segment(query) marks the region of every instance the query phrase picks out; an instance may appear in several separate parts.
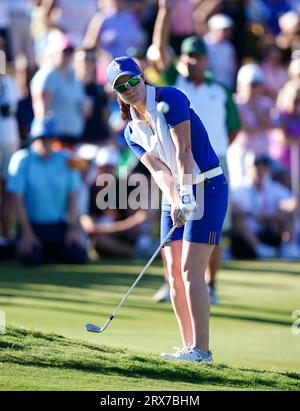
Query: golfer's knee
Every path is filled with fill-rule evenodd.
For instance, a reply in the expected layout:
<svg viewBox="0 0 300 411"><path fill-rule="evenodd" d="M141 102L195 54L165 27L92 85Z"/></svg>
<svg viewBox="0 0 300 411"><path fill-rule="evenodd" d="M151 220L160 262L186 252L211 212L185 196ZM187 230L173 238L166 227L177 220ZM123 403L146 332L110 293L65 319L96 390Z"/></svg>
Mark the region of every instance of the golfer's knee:
<svg viewBox="0 0 300 411"><path fill-rule="evenodd" d="M204 265L200 265L196 266L188 262L183 265L182 270L182 277L185 282L191 282L195 280L199 282L199 281L204 280L206 267Z"/></svg>

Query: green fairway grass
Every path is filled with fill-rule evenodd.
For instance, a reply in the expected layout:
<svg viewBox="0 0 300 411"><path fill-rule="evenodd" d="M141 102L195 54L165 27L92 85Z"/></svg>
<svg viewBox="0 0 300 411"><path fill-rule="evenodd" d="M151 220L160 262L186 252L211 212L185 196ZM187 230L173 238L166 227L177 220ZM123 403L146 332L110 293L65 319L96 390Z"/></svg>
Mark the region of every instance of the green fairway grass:
<svg viewBox="0 0 300 411"><path fill-rule="evenodd" d="M0 367L1 389L55 389L55 374L66 383L62 389L97 389L131 389L140 381L135 389L194 389L251 388L251 381L255 381L255 369L267 371L257 373L257 378L279 380L277 387L273 382L260 387L274 389L287 389L290 382L291 389L300 388L300 335L292 334L293 312L300 309L300 264L284 262L247 262L237 261L224 263L219 278L218 286L220 305L212 308L211 325L211 347L214 353L215 364L204 367L205 380L192 381L186 377L176 379L166 376L170 370L175 370L179 365L170 365L159 359L159 352L172 351L172 347L181 345L173 312L169 303L158 304L153 302L152 295L162 283L162 270L160 262L156 261L147 272L105 332L101 334L86 333L84 323L103 325L143 267L146 262L104 261L86 266L53 265L36 268L23 268L15 264L0 264L0 310L5 312L8 324L13 324L17 327L31 328L80 339L81 343L74 342L75 358L82 350L85 359L96 354L97 349L83 343L99 347L99 361L92 370L73 367L71 357L69 366L56 354L66 343L69 348L73 342L55 336L52 346L44 336L35 339L34 334L27 334L25 341L32 340L32 351L24 348L22 334L27 333L14 328L5 336L0 336L0 342L8 345L0 351L0 356L5 355L5 362ZM52 358L51 345L53 350L53 364L42 369L43 378L38 378L44 359L40 356L35 364L34 358L40 344L48 345L47 354ZM143 363L148 371L130 374L130 359L136 358L131 364L134 370ZM150 372L153 367L163 367L162 377ZM236 380L231 384L223 382L232 375ZM118 364L119 354L127 365ZM13 339L15 347L21 346L12 350L9 345ZM180 364L180 370L188 370L187 365ZM79 375L83 377L76 388L76 380ZM21 358L28 359L28 363L22 363ZM105 350L100 357L101 350L105 345ZM220 380L212 379L220 374ZM117 366L113 373L109 369ZM13 361L16 355L20 359ZM254 383L257 390L259 384ZM244 378L248 381L242 384Z"/></svg>
<svg viewBox="0 0 300 411"><path fill-rule="evenodd" d="M238 369L222 365L185 363L165 360L150 354L141 354L125 349L116 349L103 345L97 345L48 333L27 330L9 326L7 334L0 339L1 358L0 369L0 389L21 390L149 390L275 390L299 390L300 374L271 372L251 369Z"/></svg>

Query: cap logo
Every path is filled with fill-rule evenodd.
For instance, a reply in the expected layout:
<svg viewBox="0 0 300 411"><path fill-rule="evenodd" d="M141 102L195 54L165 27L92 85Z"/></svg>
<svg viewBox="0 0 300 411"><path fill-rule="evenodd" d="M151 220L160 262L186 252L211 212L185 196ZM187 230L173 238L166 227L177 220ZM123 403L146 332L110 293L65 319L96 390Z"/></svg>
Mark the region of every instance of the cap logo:
<svg viewBox="0 0 300 411"><path fill-rule="evenodd" d="M112 67L114 71L121 72L121 67L119 63L115 62L114 63Z"/></svg>

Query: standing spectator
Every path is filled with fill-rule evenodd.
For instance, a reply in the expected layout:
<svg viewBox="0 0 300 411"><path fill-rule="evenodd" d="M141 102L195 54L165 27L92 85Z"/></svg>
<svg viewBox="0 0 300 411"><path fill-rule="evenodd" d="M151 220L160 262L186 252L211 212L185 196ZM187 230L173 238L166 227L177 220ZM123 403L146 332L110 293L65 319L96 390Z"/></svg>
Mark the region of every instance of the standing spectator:
<svg viewBox="0 0 300 411"><path fill-rule="evenodd" d="M187 37L195 34L195 26L193 17L194 7L195 7L192 0L178 0L174 2L174 8L172 9L171 20L171 40L170 38L171 46L173 47L176 54L179 54L182 41Z"/></svg>
<svg viewBox="0 0 300 411"><path fill-rule="evenodd" d="M27 59L30 70L33 71L35 66L34 50L33 43L30 26L31 22L31 17L30 17L34 4L33 0L16 0L12 1L9 1L10 21L10 37L12 49L13 59L15 60L17 56L21 55L25 55Z"/></svg>
<svg viewBox="0 0 300 411"><path fill-rule="evenodd" d="M84 128L84 97L85 97L83 84L75 78L72 62L74 51L74 46L66 36L55 32L50 40L48 48L48 60L42 68L36 73L31 82L31 91L35 116L39 118L46 116L48 112L52 113L57 123L57 131L59 139L66 143L73 144L79 141Z"/></svg>
<svg viewBox="0 0 300 411"><path fill-rule="evenodd" d="M18 244L19 258L23 264L32 265L42 264L49 261L55 260L68 263L86 263L86 250L82 247L78 221L78 216L76 208L76 192L81 186L80 174L69 167L67 155L63 152L53 152L52 143L56 135L53 119L44 119L35 119L32 126L30 136L32 140L30 148L21 150L15 153L11 160L9 167L9 175L8 190L12 193L15 211L20 229Z"/></svg>
<svg viewBox="0 0 300 411"><path fill-rule="evenodd" d="M274 100L276 100L279 91L286 82L287 80L287 74L286 69L282 63L282 52L275 44L271 44L266 47L263 53L263 60L261 64L261 67L263 71L265 80L265 93L269 96Z"/></svg>
<svg viewBox="0 0 300 411"><path fill-rule="evenodd" d="M235 257L248 259L257 258L273 258L279 254L283 258L300 258L300 251L295 242L295 228L294 219L297 206L297 202L288 189L277 182L271 180L269 161L266 156L258 155L249 152L247 156L246 163L247 167L246 172L247 177L240 186L235 189L232 194L233 200L232 212L233 220L232 252Z"/></svg>
<svg viewBox="0 0 300 411"><path fill-rule="evenodd" d="M99 47L114 57L126 54L128 49L132 47L138 48L142 47L145 39L143 30L137 17L130 9L126 0L109 0L107 6L94 15L89 24L84 42L84 46L89 47ZM99 9L101 8L102 2L99 0Z"/></svg>
<svg viewBox="0 0 300 411"><path fill-rule="evenodd" d="M280 19L282 15L286 14L291 11L291 7L288 1L289 0L264 0L264 4L267 9L267 16L266 23L272 34L275 35L280 31Z"/></svg>
<svg viewBox="0 0 300 411"><path fill-rule="evenodd" d="M226 176L227 173L226 152L230 141L234 139L240 126L239 117L230 91L224 86L218 82L206 71L208 62L206 48L204 43L198 36L192 36L185 39L182 44L181 49L181 54L178 65L175 64L174 58L169 52L168 43L170 15L172 9L166 0L161 1L153 36L153 42L159 50L161 66L166 68L162 75L168 85L174 85L180 90L186 94L190 101L192 108L200 118L207 130L210 142L219 159ZM210 259L206 275L210 290L211 303L217 303L217 296L215 290L216 275L220 265L221 257L221 247L215 247ZM223 229L227 231L230 227L229 215L228 213L224 223Z"/></svg>
<svg viewBox="0 0 300 411"><path fill-rule="evenodd" d="M107 142L110 137L110 132L108 124L110 113L108 107L108 100L103 86L98 84L96 80L96 72L97 64L96 53L94 49L81 49L76 52L75 59L76 78L83 83L85 88L85 93L90 99L90 104L92 105L90 115L86 120L85 126L81 140L84 142L107 144Z"/></svg>
<svg viewBox="0 0 300 411"><path fill-rule="evenodd" d="M0 168L1 202L0 212L2 232L3 236L8 239L10 234L10 218L11 206L8 192L7 191L7 185L8 167L10 159L13 154L19 147L19 135L16 117L16 113L19 96L17 86L13 78L5 74L0 74Z"/></svg>
<svg viewBox="0 0 300 411"><path fill-rule="evenodd" d="M295 12L291 11L281 16L279 20L280 30L279 34L277 35L275 39L277 46L281 49L283 53L283 57L285 62L289 62L292 54L292 51L300 46L299 41L300 20L300 16Z"/></svg>
<svg viewBox="0 0 300 411"><path fill-rule="evenodd" d="M98 0L41 0L45 11L46 19L50 25L54 20L57 27L62 31L69 36L76 46L80 46L84 38L89 22L97 11L97 4Z"/></svg>
<svg viewBox="0 0 300 411"><path fill-rule="evenodd" d="M239 70L237 80L237 89L236 102L241 118L242 124L242 128L237 135L236 139L230 146L228 150L227 157L229 167L230 183L232 187L240 185L245 173L244 160L248 151L252 151L256 154L268 154L269 150L269 145L270 131L272 127L271 116L271 110L274 104L270 98L264 95L264 77L262 69L257 64L246 64Z"/></svg>
<svg viewBox="0 0 300 411"><path fill-rule="evenodd" d="M230 41L232 33L233 21L230 17L222 14L217 14L208 19L208 24L209 32L203 37L206 45L208 58L208 67L216 80L221 82L233 90L235 86L235 79L237 68L237 62L236 53L233 46Z"/></svg>
<svg viewBox="0 0 300 411"><path fill-rule="evenodd" d="M26 60L25 56L21 56L16 59L15 64L15 76L16 80L20 93L20 98L18 104L17 113L17 117L19 129L21 140L24 144L30 131L30 127L34 117L32 104L32 100L30 90L30 73L27 60Z"/></svg>

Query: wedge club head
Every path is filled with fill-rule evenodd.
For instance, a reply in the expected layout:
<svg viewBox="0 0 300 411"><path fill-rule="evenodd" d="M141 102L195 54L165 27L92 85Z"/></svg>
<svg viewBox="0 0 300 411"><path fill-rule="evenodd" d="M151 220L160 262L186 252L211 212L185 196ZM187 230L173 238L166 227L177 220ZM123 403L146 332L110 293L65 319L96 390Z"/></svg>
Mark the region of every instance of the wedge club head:
<svg viewBox="0 0 300 411"><path fill-rule="evenodd" d="M96 325L92 324L86 324L85 327L86 331L96 333L101 333L102 331L100 327Z"/></svg>

